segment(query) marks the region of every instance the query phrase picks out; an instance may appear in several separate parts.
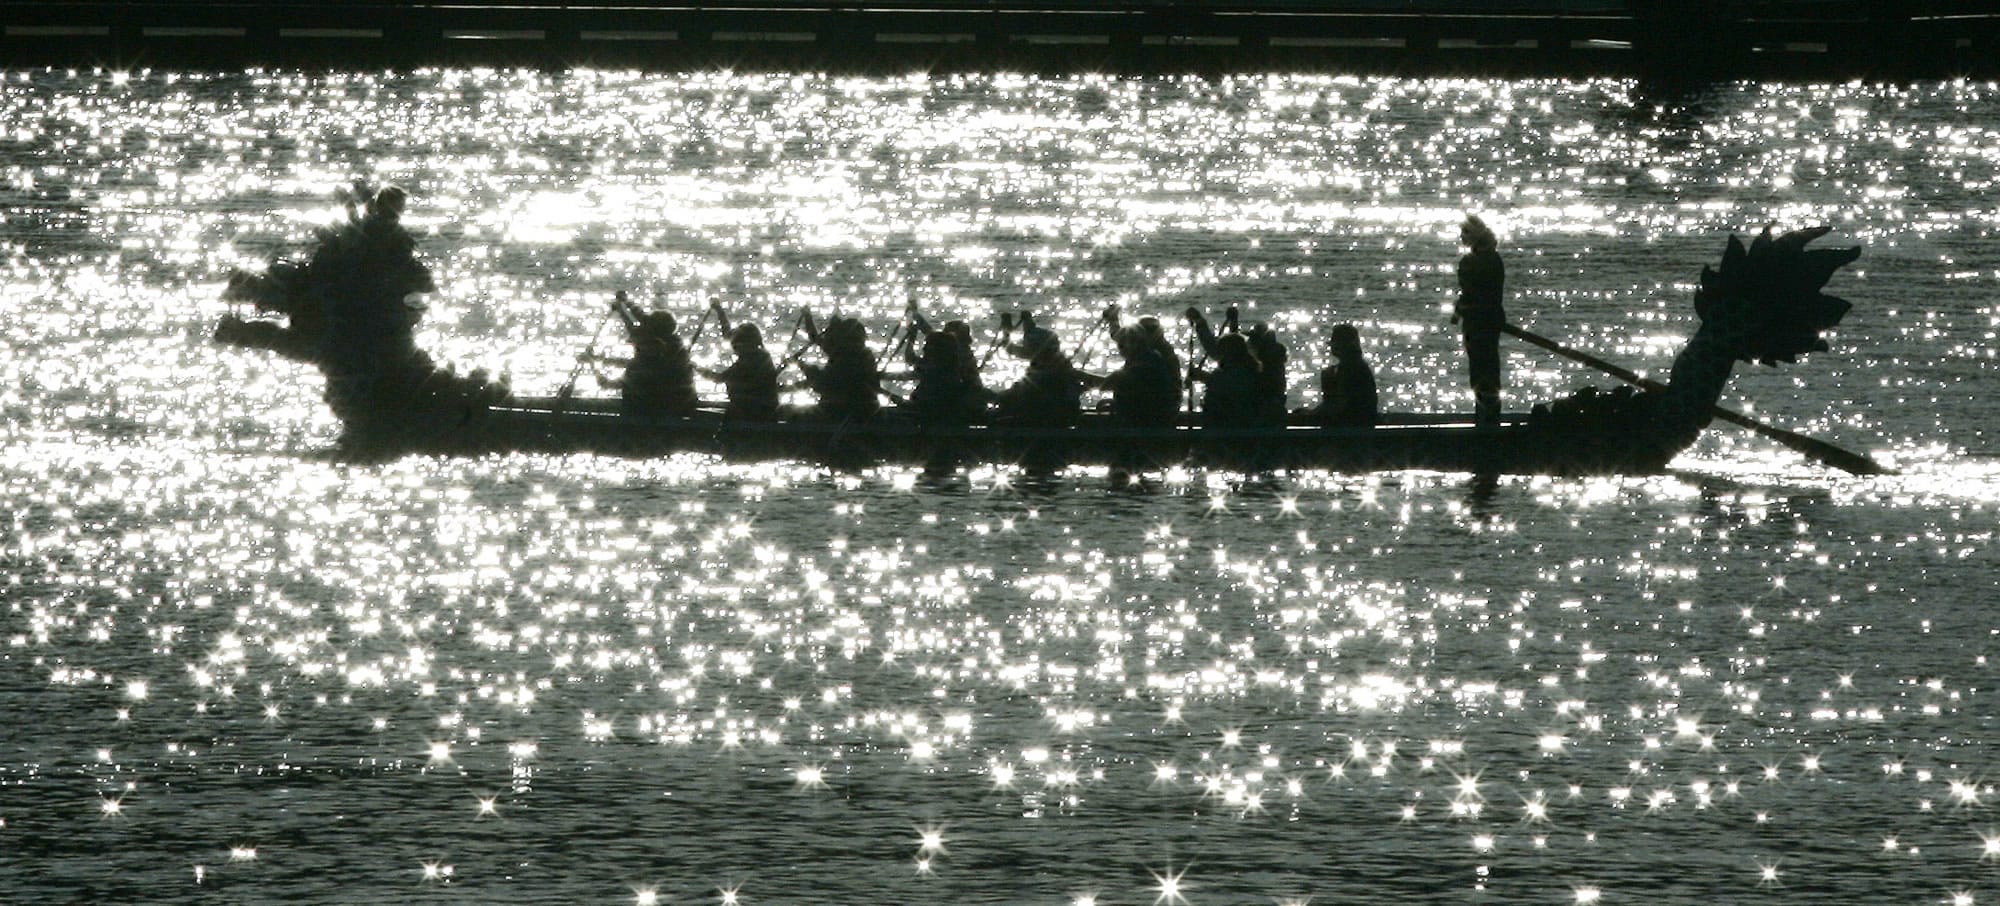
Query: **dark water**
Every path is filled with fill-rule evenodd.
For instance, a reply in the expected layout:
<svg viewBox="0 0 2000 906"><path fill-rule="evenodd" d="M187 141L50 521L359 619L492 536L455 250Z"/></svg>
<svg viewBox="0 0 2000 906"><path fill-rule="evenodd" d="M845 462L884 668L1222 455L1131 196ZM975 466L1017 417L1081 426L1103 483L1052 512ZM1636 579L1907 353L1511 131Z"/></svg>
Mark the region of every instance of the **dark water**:
<svg viewBox="0 0 2000 906"><path fill-rule="evenodd" d="M2000 87L1724 86L1697 98L1645 99L1623 83L1258 79L1179 81L571 75L478 71L310 77L37 72L3 78L0 335L0 899L27 902L748 902L752 903L1971 902L2000 898L1991 696L1996 601L1995 206ZM1720 424L1665 477L1475 483L1466 475L1163 475L1137 493L1083 471L1040 482L992 468L936 483L896 470L842 476L802 465L518 457L341 464L311 371L206 342L226 272L292 248L334 213L330 190L357 175L402 182L440 286L419 342L464 368L504 370L530 394L561 385L615 288L691 315L711 295L776 332L801 305L858 313L886 333L907 299L990 330L999 312L1032 307L1074 339L1106 302L1164 315L1236 301L1292 339L1294 403L1311 403L1327 326L1356 322L1394 410L1469 410L1447 304L1456 221L1477 210L1501 228L1515 321L1601 355L1659 373L1692 327L1691 284L1730 231L1825 222L1865 254L1830 290L1856 302L1825 355L1739 375L1725 404L1897 464L1899 477L1850 478ZM1523 347L1508 347L1509 400L1519 406L1604 380Z"/></svg>

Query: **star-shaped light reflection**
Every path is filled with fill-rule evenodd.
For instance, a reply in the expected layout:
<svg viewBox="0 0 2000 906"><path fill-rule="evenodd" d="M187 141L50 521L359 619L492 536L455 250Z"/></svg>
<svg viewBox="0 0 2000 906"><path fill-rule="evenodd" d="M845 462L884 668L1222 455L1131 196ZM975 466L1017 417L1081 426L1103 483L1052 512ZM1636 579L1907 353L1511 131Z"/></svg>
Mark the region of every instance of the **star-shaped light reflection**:
<svg viewBox="0 0 2000 906"><path fill-rule="evenodd" d="M1183 879L1188 869L1184 867L1177 873L1170 868L1164 872L1150 872L1155 880L1157 893L1153 904L1166 904L1166 906L1184 906L1187 902L1182 892L1184 887Z"/></svg>

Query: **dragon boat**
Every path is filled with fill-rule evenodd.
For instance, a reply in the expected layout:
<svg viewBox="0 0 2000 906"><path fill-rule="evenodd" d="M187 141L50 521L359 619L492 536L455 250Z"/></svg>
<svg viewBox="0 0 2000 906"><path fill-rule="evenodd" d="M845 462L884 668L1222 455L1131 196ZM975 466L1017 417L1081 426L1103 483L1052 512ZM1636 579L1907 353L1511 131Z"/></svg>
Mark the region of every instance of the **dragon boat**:
<svg viewBox="0 0 2000 906"><path fill-rule="evenodd" d="M1193 425L1138 429L1089 413L1075 427L1045 428L995 424L940 428L884 416L855 424L802 417L765 423L727 419L716 405L684 418L621 415L618 400L518 396L482 372L461 375L438 365L413 343L417 315L404 298L432 288L405 232L381 225L373 210L350 200L348 222L321 230L309 259L274 261L264 273L235 273L223 297L253 305L255 316L226 315L213 333L221 344L266 351L316 367L325 377L325 399L341 424L340 451L354 458L519 452L594 453L639 457L695 452L736 460L804 460L845 467L891 464L946 466L963 463L1019 464L1039 470L1090 464L1131 472L1187 465L1254 471L1316 469L1348 472L1413 469L1494 474L1600 475L1661 473L1721 412L1716 405L1737 362L1791 363L1804 353L1828 349L1821 333L1837 325L1851 305L1822 291L1838 269L1859 257L1860 248L1810 249L1829 229L1817 227L1773 235L1768 227L1748 245L1731 234L1718 267L1704 267L1693 300L1701 325L1677 355L1665 384L1640 381L1606 393L1592 387L1503 418L1498 426L1475 426L1470 415L1385 414L1377 426L1337 428L1298 424L1260 429L1214 429Z"/></svg>

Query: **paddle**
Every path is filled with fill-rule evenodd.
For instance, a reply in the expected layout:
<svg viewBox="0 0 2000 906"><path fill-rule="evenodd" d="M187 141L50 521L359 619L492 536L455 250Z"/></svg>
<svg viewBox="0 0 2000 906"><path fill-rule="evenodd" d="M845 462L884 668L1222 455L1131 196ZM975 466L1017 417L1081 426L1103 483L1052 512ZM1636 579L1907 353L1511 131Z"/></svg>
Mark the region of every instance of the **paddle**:
<svg viewBox="0 0 2000 906"><path fill-rule="evenodd" d="M1096 351L1092 344L1099 330L1117 323L1119 316L1119 306L1115 303L1111 303L1103 311L1078 347L1083 360L1076 367L1080 370L1087 371Z"/></svg>
<svg viewBox="0 0 2000 906"><path fill-rule="evenodd" d="M727 339L732 332L726 311L719 300L711 298L709 308L717 317L718 328ZM696 333L698 339L699 326Z"/></svg>
<svg viewBox="0 0 2000 906"><path fill-rule="evenodd" d="M888 362L893 363L903 359L905 354L913 344L914 338L919 330L929 334L929 325L921 316L914 298L909 298L906 303L903 322L899 323L898 329L902 329L906 324L910 327L904 332L900 342L896 342L896 331L892 330Z"/></svg>
<svg viewBox="0 0 2000 906"><path fill-rule="evenodd" d="M1715 406L1712 411L1715 417L1749 429L1819 462L1856 475L1898 474L1865 455L1845 450L1827 442L1765 424L1735 411ZM1509 323L1501 325L1501 331L1536 346L1597 369L1643 389L1658 391L1665 389L1665 385L1642 377L1634 372L1584 352L1567 347Z"/></svg>
<svg viewBox="0 0 2000 906"><path fill-rule="evenodd" d="M1205 344L1198 343L1200 326L1202 322L1199 310L1191 306L1186 312L1190 325L1190 332L1187 343L1187 369L1184 381L1186 413L1191 421L1194 417L1195 409L1195 395L1193 391L1196 374L1205 363L1207 354Z"/></svg>
<svg viewBox="0 0 2000 906"><path fill-rule="evenodd" d="M795 321L793 329L785 344L788 349L786 356L777 367L779 371L794 363L810 349L811 343L810 339L804 344L794 345L809 315L809 310L802 309L801 313Z"/></svg>
<svg viewBox="0 0 2000 906"><path fill-rule="evenodd" d="M558 411L573 397L576 381L585 364L594 357L594 349L604 329L610 322L611 316L619 313L615 305L610 312L600 321L596 331L586 349L576 362L566 381L559 390L557 396L559 402Z"/></svg>
<svg viewBox="0 0 2000 906"><path fill-rule="evenodd" d="M718 299L711 297L708 308L703 314L703 322L698 323L693 340L698 341L707 316L711 313L715 315L718 328L726 342L731 342L733 333L726 310ZM723 381L726 370L697 369L700 373L712 380ZM689 345L691 350L695 342L691 341ZM727 408L726 401L722 407Z"/></svg>
<svg viewBox="0 0 2000 906"><path fill-rule="evenodd" d="M1011 334L1014 326L1013 312L1001 312L1001 323L1002 331L994 340L982 357L979 363L979 370L983 371L997 351L1005 345Z"/></svg>
<svg viewBox="0 0 2000 906"><path fill-rule="evenodd" d="M712 299L710 305L704 309L698 320L695 328L688 343L689 349L698 343L710 313L717 309L717 304Z"/></svg>
<svg viewBox="0 0 2000 906"><path fill-rule="evenodd" d="M906 299L906 306L903 312L903 316L892 330L885 343L885 354L892 362L908 344L915 331L912 320L916 308L914 299ZM898 334L904 334L899 344ZM911 327L907 334L904 330L906 326Z"/></svg>

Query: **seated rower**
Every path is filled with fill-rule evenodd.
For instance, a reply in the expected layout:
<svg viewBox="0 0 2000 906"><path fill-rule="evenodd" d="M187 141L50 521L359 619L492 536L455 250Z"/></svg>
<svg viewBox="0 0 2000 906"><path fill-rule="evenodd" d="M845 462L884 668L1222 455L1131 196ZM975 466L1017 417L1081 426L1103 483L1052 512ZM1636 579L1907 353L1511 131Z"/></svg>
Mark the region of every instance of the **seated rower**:
<svg viewBox="0 0 2000 906"><path fill-rule="evenodd" d="M995 415L996 423L1036 427L1073 427L1080 419L1083 378L1063 352L1053 333L1035 326L1023 315L1027 327L1019 351L1029 356L1028 369L1021 379L999 395Z"/></svg>
<svg viewBox="0 0 2000 906"><path fill-rule="evenodd" d="M823 365L800 364L807 383L818 398L817 414L823 418L838 421L865 421L873 418L880 409L881 377L872 352L867 348L865 330L858 320L835 316L822 332L808 312L803 322L809 340L821 349L825 357Z"/></svg>
<svg viewBox="0 0 2000 906"><path fill-rule="evenodd" d="M1138 324L1142 336L1148 344L1161 358L1170 363L1178 379L1182 366L1179 354L1175 349L1172 342L1166 335L1161 321L1155 316L1144 316L1139 319Z"/></svg>
<svg viewBox="0 0 2000 906"><path fill-rule="evenodd" d="M911 310L912 333L921 332L924 338L920 354L913 344L906 349L905 357L916 384L910 395L898 408L922 424L951 425L961 426L985 420L985 408L990 396L978 372L978 364L972 350L970 327L960 320L948 321L942 329L933 329L920 313Z"/></svg>
<svg viewBox="0 0 2000 906"><path fill-rule="evenodd" d="M944 324L943 332L958 340L961 377L965 387L964 405L969 419L974 423L985 422L986 409L993 396L986 386L980 371L980 361L974 350L972 332L967 322L955 319Z"/></svg>
<svg viewBox="0 0 2000 906"><path fill-rule="evenodd" d="M964 378L963 353L959 339L949 333L926 331L921 355L916 357L912 364L915 386L907 399L899 408L923 425L960 426L967 424L971 413L967 403L969 389Z"/></svg>
<svg viewBox="0 0 2000 906"><path fill-rule="evenodd" d="M666 311L641 312L630 303L625 293L620 290L611 306L623 323L633 348L632 357L625 359L599 357L599 361L626 366L622 377L604 380L605 385L621 389L622 413L629 415L683 417L693 414L699 402L693 383L694 369L688 351L677 334L674 317Z"/></svg>
<svg viewBox="0 0 2000 906"><path fill-rule="evenodd" d="M1178 364L1164 356L1142 327L1124 327L1115 330L1114 339L1123 361L1118 369L1101 377L1084 374L1083 379L1087 385L1103 389L1111 393L1110 410L1113 421L1121 425L1137 427L1171 427L1177 424L1182 397Z"/></svg>
<svg viewBox="0 0 2000 906"><path fill-rule="evenodd" d="M1313 423L1327 427L1369 427L1377 424L1379 416L1378 392L1374 374L1362 351L1357 330L1352 324L1343 323L1335 326L1330 334L1330 352L1335 361L1320 372L1322 400L1319 406L1310 412Z"/></svg>
<svg viewBox="0 0 2000 906"><path fill-rule="evenodd" d="M1227 311L1225 326L1228 335L1245 336L1250 351L1258 366L1255 392L1250 401L1250 414L1258 424L1280 426L1285 422L1287 388L1284 367L1288 356L1285 348L1273 332L1263 323L1254 324L1246 335L1238 330L1238 308L1232 304ZM1209 356L1219 359L1218 337L1198 308L1190 307L1186 313L1203 348Z"/></svg>
<svg viewBox="0 0 2000 906"><path fill-rule="evenodd" d="M728 400L725 410L726 418L743 421L771 421L776 419L779 405L779 390L776 367L763 342L759 328L755 324L745 323L731 329L726 315L718 305L712 308L719 320L720 327L730 338L730 345L736 356L736 360L724 369L700 369L703 375L724 385Z"/></svg>
<svg viewBox="0 0 2000 906"><path fill-rule="evenodd" d="M1188 382L1201 381L1208 385L1203 400L1203 427L1228 428L1260 427L1266 424L1258 411L1260 369L1247 340L1241 333L1225 334L1217 340L1215 358L1218 366L1213 370L1190 368Z"/></svg>
<svg viewBox="0 0 2000 906"><path fill-rule="evenodd" d="M1256 405L1259 417L1266 425L1283 426L1288 408L1285 368L1288 358L1287 350L1274 333L1263 321L1254 323L1246 335L1253 356L1257 359L1260 368Z"/></svg>

